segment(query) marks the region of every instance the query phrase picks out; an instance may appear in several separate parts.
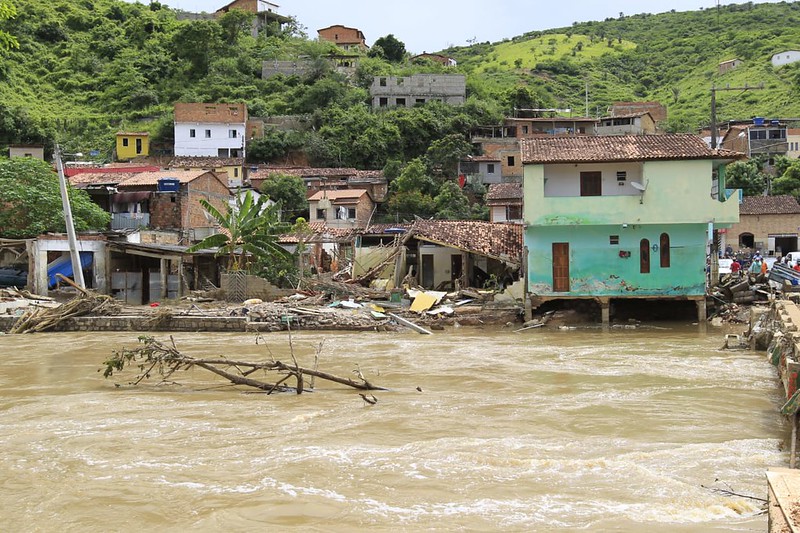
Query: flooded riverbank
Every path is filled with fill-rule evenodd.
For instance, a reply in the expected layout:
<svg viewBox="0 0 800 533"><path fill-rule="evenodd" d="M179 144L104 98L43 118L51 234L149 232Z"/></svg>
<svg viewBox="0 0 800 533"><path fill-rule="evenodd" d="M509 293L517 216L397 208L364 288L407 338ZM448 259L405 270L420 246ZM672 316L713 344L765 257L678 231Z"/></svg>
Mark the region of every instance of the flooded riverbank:
<svg viewBox="0 0 800 533"><path fill-rule="evenodd" d="M320 531L452 529L531 531L765 531L766 520L757 501L721 495L701 486L730 488L739 493L765 498L764 473L769 466L785 466L787 429L778 412L782 397L774 369L759 352L718 351L722 338L688 326L666 325L665 329L536 331L513 334L507 329L456 328L427 337L411 333L298 333L294 338L300 364L312 367L314 347L324 340L320 369L347 376L357 367L375 383L393 390L377 393L378 405L368 407L354 390L318 381L315 394L269 396L241 393L197 369L177 378L182 386L125 385L134 372L107 381L96 371L113 348L136 343L132 333L0 336L0 444L5 452L0 459L0 513L7 530L247 530L266 526ZM267 349L248 334L176 334L177 347L188 354L227 355L242 359L268 358ZM289 359L285 333L266 335L270 351L279 359Z"/></svg>

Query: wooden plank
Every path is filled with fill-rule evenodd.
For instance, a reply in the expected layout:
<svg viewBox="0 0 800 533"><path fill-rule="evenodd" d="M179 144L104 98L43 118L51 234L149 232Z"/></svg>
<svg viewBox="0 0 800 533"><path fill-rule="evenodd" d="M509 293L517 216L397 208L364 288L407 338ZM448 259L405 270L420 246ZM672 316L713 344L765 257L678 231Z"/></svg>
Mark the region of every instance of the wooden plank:
<svg viewBox="0 0 800 533"><path fill-rule="evenodd" d="M775 502L769 502L778 505L785 520L792 533L800 533L800 528L791 514L793 507L797 505L800 498L800 471L784 468L771 468L767 473L767 478L771 493L775 494Z"/></svg>
<svg viewBox="0 0 800 533"><path fill-rule="evenodd" d="M393 313L387 313L387 315L394 319L399 323L422 334L432 335L432 332L420 326Z"/></svg>

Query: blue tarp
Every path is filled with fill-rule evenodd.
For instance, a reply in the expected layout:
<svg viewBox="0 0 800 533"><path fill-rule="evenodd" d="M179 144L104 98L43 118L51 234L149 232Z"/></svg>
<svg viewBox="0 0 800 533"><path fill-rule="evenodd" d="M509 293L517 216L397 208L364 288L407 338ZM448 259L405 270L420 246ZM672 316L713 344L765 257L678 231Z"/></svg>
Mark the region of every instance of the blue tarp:
<svg viewBox="0 0 800 533"><path fill-rule="evenodd" d="M61 257L52 262L48 266L48 288L54 288L59 280L55 275L59 273L67 277L73 277L73 269L70 254ZM80 252L80 261L83 269L91 265L93 258L93 252Z"/></svg>

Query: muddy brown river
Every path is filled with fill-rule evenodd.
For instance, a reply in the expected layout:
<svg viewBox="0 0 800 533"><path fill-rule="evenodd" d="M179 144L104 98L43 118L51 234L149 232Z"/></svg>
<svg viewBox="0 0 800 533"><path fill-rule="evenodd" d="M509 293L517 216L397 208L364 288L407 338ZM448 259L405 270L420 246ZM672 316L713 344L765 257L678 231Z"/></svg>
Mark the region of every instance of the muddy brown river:
<svg viewBox="0 0 800 533"><path fill-rule="evenodd" d="M582 531L649 532L766 531L767 520L758 501L713 491L719 489L762 498L766 495L765 469L788 464L788 427L777 412L782 402L776 372L761 353L717 350L724 340L718 329L704 333L690 326L661 324L655 329L558 331L457 328L427 336L410 333L298 333L293 338L300 365L313 366L314 347L324 340L320 369L349 377L357 366L371 380L392 390L376 393L377 405L366 405L354 390L318 380L316 392L299 396L246 393L199 369L181 373L178 385L126 385L136 372L128 371L107 381L97 370L111 349L136 344L136 334L83 333L0 336L0 530L7 531L234 531L301 529L305 531ZM175 334L179 349L191 355L229 355L240 359L287 358L286 334L268 334L266 347L249 334Z"/></svg>

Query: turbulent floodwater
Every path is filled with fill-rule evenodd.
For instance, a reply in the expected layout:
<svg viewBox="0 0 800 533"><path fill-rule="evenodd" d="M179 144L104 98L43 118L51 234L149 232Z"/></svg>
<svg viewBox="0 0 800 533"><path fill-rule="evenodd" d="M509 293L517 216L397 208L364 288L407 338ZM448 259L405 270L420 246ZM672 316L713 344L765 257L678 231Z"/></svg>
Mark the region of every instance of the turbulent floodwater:
<svg viewBox="0 0 800 533"><path fill-rule="evenodd" d="M413 333L299 333L293 338L300 363L312 367L314 347L324 340L319 369L346 376L357 366L374 382L393 390L375 393L379 404L367 406L355 391L319 380L314 394L265 396L232 389L201 369L182 373L179 386L125 385L134 375L133 370L107 381L96 371L111 349L136 344L136 334L52 334L0 336L0 529L7 531L233 531L291 529L318 531L398 530L699 532L710 531L766 531L766 520L757 501L715 493L702 485L760 497L766 495L765 469L787 465L787 427L779 415L780 393L775 371L762 354L716 350L724 341L718 332L700 333L696 328L666 325L664 329L630 330L525 331L461 328L427 337ZM267 348L250 334L175 334L179 349L192 355L227 355L242 359L267 358ZM266 336L274 356L287 360L286 334Z"/></svg>

